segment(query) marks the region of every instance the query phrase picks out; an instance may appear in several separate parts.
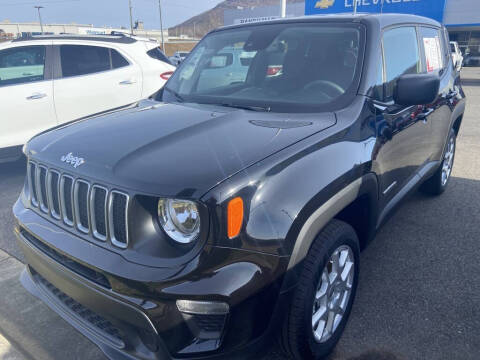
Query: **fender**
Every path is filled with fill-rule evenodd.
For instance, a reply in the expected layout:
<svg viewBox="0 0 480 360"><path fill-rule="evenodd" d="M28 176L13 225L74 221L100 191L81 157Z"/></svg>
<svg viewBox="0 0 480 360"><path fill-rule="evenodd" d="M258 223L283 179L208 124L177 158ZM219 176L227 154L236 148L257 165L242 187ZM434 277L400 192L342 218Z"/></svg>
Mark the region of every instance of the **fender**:
<svg viewBox="0 0 480 360"><path fill-rule="evenodd" d="M452 115L450 123L450 128L453 127L454 124L456 120L464 114L466 106L466 101L463 97L463 99L459 101L459 103L455 107L452 113Z"/></svg>
<svg viewBox="0 0 480 360"><path fill-rule="evenodd" d="M282 288L282 292L294 286L299 275L302 267L299 266L307 255L312 244L319 232L334 218L344 209L354 202L355 200L364 195L368 196L370 209L369 220L365 225L367 228L365 232L365 242L368 243L375 235L379 211L378 206L378 184L376 175L373 173L367 173L349 184L336 193L308 216L307 220L304 221L297 236L287 269L287 273Z"/></svg>
<svg viewBox="0 0 480 360"><path fill-rule="evenodd" d="M451 113L450 118L447 123L444 124L441 135L442 139L442 143L438 145L437 151L433 155L433 159L436 160L441 161L444 152L446 147L449 134L454 125L456 120L464 114L466 106L466 102L465 98L461 98L458 102L453 109Z"/></svg>
<svg viewBox="0 0 480 360"><path fill-rule="evenodd" d="M331 198L313 213L307 220L302 227L298 236L287 268L290 269L296 265L305 258L316 236L327 223L338 213L344 208L355 200L359 195L360 187L362 183L362 178L359 178L347 186Z"/></svg>
<svg viewBox="0 0 480 360"><path fill-rule="evenodd" d="M248 167L214 187L200 199L213 211L217 212L220 225L212 227L216 233L211 236L210 245L235 248L280 256L291 257L300 230L310 215L345 187L366 175L371 173L371 166L376 142L374 120L365 98L361 97L353 114L337 115L338 124L310 136ZM244 201L244 226L239 236L230 240L226 235L225 227L228 201L239 195ZM364 187L364 179L354 186L357 190L347 196L344 201L327 213L332 217L353 201L359 193L358 189ZM374 180L366 182L373 183L372 198L377 199L378 195L375 175L371 174ZM364 119L360 122L363 126L352 126L350 119L360 117ZM338 204L333 199L330 204Z"/></svg>

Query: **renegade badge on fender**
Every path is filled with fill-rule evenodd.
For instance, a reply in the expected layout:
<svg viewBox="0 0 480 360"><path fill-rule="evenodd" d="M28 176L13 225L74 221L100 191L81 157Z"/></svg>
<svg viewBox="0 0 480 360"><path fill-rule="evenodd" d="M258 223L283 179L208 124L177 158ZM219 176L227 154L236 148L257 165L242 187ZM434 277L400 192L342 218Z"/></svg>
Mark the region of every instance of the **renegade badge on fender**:
<svg viewBox="0 0 480 360"><path fill-rule="evenodd" d="M17 238L28 263L21 279L25 287L49 305L112 358L168 359L173 358L258 358L258 351L276 334L285 351L296 359L319 359L331 352L344 330L355 296L359 273L359 254L401 199L418 187L431 194L442 194L449 182L455 151L455 143L465 107L464 94L452 62L447 31L435 21L415 16L391 14L294 18L223 28L207 34L178 69L155 99L140 102L136 107L57 128L33 138L24 149L29 162L25 186L15 208Z"/></svg>

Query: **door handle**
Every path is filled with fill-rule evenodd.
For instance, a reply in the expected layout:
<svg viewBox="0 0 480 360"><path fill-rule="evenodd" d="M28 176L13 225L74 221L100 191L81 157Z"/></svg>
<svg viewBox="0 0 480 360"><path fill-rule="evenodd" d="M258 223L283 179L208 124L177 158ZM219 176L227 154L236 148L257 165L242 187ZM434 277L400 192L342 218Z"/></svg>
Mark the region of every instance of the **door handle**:
<svg viewBox="0 0 480 360"><path fill-rule="evenodd" d="M36 93L32 94L33 95L27 97L26 99L29 100L33 100L45 98L47 95L43 93Z"/></svg>
<svg viewBox="0 0 480 360"><path fill-rule="evenodd" d="M130 79L122 81L118 84L123 85L131 85L136 83L136 80L134 79Z"/></svg>

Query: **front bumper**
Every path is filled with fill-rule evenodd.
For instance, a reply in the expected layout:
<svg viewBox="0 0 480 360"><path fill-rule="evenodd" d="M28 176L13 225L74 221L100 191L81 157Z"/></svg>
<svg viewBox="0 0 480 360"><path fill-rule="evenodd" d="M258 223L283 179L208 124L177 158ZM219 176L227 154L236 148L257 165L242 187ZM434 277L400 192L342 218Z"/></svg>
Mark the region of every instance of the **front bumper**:
<svg viewBox="0 0 480 360"><path fill-rule="evenodd" d="M180 268L152 268L128 262L119 255L85 241L62 229L25 207L19 200L14 207L17 240L26 257L27 266L22 276L22 282L29 291L41 299L83 334L99 346L109 358L117 359L232 358L237 356L245 358L246 350L256 351L268 339L275 307L279 305L278 299L283 275L288 263L288 258L225 248L206 247L198 257ZM214 316L197 318L181 313L175 304L178 299L204 301L221 301L229 304L230 312L222 319ZM220 337L202 338L196 330L200 326L209 329L221 327Z"/></svg>

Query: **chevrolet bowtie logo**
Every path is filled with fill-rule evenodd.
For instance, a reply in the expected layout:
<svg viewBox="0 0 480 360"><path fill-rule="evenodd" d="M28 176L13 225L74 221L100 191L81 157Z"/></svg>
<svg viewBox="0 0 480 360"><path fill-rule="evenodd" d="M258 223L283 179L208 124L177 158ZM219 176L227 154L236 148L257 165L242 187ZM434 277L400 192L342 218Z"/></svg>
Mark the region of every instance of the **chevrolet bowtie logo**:
<svg viewBox="0 0 480 360"><path fill-rule="evenodd" d="M317 1L315 5L315 8L326 9L334 5L335 0L319 0L321 1Z"/></svg>

